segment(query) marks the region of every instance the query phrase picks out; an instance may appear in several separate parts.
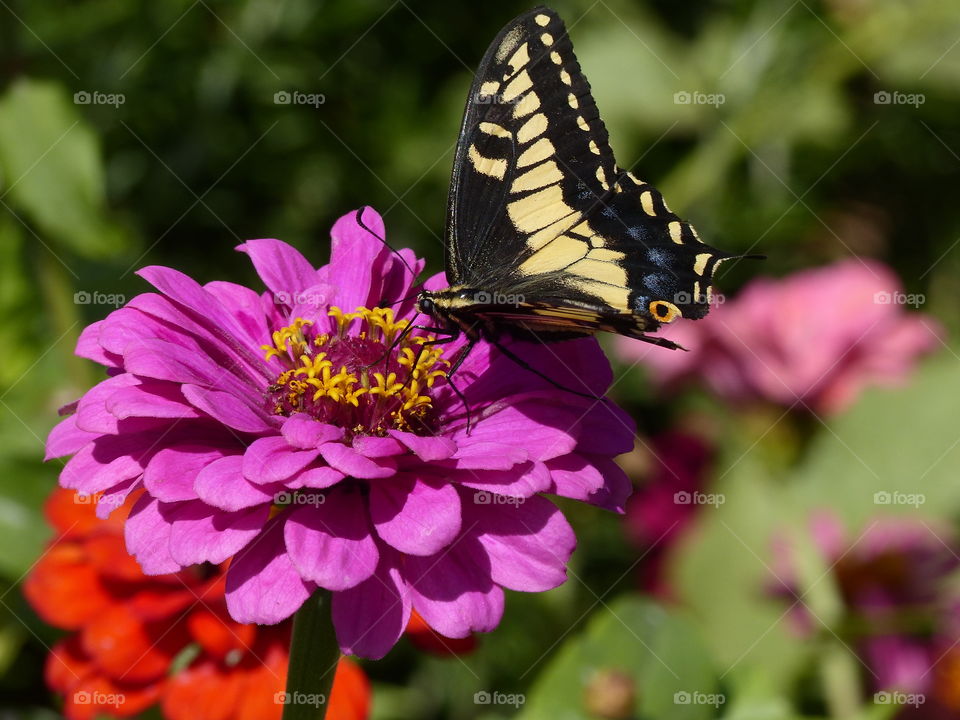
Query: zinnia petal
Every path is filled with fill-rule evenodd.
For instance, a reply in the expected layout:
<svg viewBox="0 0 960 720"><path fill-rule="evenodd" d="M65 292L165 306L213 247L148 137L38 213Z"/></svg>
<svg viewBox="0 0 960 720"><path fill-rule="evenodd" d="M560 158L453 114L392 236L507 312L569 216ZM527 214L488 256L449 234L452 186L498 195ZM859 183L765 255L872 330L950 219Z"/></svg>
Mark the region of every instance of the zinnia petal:
<svg viewBox="0 0 960 720"><path fill-rule="evenodd" d="M316 586L302 578L288 556L284 542L283 533L284 515L272 519L256 540L248 544L233 560L227 572L226 593L227 606L232 617L240 623L274 624L291 616L313 592Z"/></svg>
<svg viewBox="0 0 960 720"><path fill-rule="evenodd" d="M284 535L288 555L302 577L330 590L344 590L355 586L370 577L378 565L379 553L370 531L364 500L357 488L330 491L324 495L314 496L315 503L297 507L291 511L284 525ZM310 500L312 496L306 495L303 499Z"/></svg>

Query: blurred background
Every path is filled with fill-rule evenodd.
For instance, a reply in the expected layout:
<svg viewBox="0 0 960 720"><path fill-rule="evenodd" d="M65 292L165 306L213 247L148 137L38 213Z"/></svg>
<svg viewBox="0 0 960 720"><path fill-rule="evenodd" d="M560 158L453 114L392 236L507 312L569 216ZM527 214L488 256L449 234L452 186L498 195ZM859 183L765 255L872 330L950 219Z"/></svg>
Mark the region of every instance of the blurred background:
<svg viewBox="0 0 960 720"><path fill-rule="evenodd" d="M625 517L565 502L580 539L567 585L536 597L511 593L501 629L453 652L406 640L380 663L366 663L374 718L916 718L960 718L960 446L960 202L960 17L955 6L935 0L649 0L557 0L621 164L660 188L672 209L695 224L706 241L725 250L764 253L768 260L733 263L720 273L712 318L672 329L691 351L682 355L608 340L616 378L611 394L639 421L637 450L622 459L638 486ZM146 288L132 271L151 264L171 265L199 279L255 283L252 267L232 248L244 239L275 236L297 246L317 265L327 258L330 226L341 215L365 203L384 213L390 244L416 248L433 272L442 269L441 230L453 150L472 71L500 27L529 4L397 0L210 0L43 2L0 0L0 705L0 718L59 718L63 705L47 654L80 625L52 620L42 601L71 602L56 571L26 600L21 588L41 570L55 534L42 511L62 463L41 464L43 442L61 407L99 379L95 368L71 354L79 331ZM151 694L142 707L116 707L117 714L173 717ZM184 717L242 717L229 708L194 708ZM190 662L180 650L158 686ZM71 718L96 715L73 703Z"/></svg>

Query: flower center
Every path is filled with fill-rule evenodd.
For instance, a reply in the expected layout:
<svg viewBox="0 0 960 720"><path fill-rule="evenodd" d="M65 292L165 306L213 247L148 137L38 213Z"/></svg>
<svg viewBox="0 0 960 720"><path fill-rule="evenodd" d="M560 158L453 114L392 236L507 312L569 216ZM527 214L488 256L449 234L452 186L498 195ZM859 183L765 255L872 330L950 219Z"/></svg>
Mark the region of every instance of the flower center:
<svg viewBox="0 0 960 720"><path fill-rule="evenodd" d="M336 332L319 334L313 329L311 321L297 318L288 326L273 332L273 346L262 345L267 362L276 359L283 368L267 391L272 411L278 415L288 416L295 413L307 413L319 420L346 428L354 435L384 435L389 428L429 434L435 422L432 389L437 378L445 376L449 362L440 358L444 350L438 346L427 344L435 336L404 333L410 321L395 319L392 309L358 307L354 313L344 313L340 308L331 307L328 314L336 320Z"/></svg>

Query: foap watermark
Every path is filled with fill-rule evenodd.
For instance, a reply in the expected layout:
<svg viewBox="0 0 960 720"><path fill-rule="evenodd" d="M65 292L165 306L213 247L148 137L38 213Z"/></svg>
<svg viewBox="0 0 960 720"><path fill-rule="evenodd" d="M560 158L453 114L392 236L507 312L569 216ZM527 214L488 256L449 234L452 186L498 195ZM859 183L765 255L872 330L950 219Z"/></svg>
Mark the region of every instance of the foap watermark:
<svg viewBox="0 0 960 720"><path fill-rule="evenodd" d="M523 294L481 291L477 291L472 297L473 302L483 305L494 305L518 307L526 301Z"/></svg>
<svg viewBox="0 0 960 720"><path fill-rule="evenodd" d="M920 493L906 493L898 491L879 491L873 494L873 501L875 505L907 505L916 508L926 503L926 498L924 494Z"/></svg>
<svg viewBox="0 0 960 720"><path fill-rule="evenodd" d="M75 304L80 305L109 305L116 308L126 303L125 295L117 293L105 293L98 291L84 291L75 292L73 299Z"/></svg>
<svg viewBox="0 0 960 720"><path fill-rule="evenodd" d="M487 105L510 105L514 104L520 99L519 95L508 98L502 94L490 93L476 93L473 97L473 102L476 104Z"/></svg>
<svg viewBox="0 0 960 720"><path fill-rule="evenodd" d="M720 306L728 300L724 294L711 291L709 294L694 295L692 292L680 291L674 295L673 300L674 304L680 305L691 304L701 304L706 303L711 306Z"/></svg>
<svg viewBox="0 0 960 720"><path fill-rule="evenodd" d="M326 497L325 493L317 492L297 492L281 491L274 496L273 503L279 506L287 506L291 505L298 506L312 506L316 507L325 504Z"/></svg>
<svg viewBox="0 0 960 720"><path fill-rule="evenodd" d="M475 693L473 697L474 704L479 705L509 705L518 708L525 703L525 695L521 693L505 693L497 691L490 692L483 690Z"/></svg>
<svg viewBox="0 0 960 720"><path fill-rule="evenodd" d="M874 104L881 105L911 105L916 108L925 103L925 95L921 93L905 93L894 90L895 91L880 90L875 93L873 97Z"/></svg>
<svg viewBox="0 0 960 720"><path fill-rule="evenodd" d="M725 95L721 93L706 93L698 91L689 91L684 90L674 93L673 98L674 104L681 105L709 105L716 108L725 103Z"/></svg>
<svg viewBox="0 0 960 720"><path fill-rule="evenodd" d="M320 105L325 104L326 98L324 94L320 93L305 93L297 90L291 91L282 90L275 93L273 99L275 105L288 105L311 106L318 109Z"/></svg>
<svg viewBox="0 0 960 720"><path fill-rule="evenodd" d="M874 703L880 705L910 706L917 708L925 703L926 699L924 694L918 693L908 693L897 691L881 691L874 694Z"/></svg>
<svg viewBox="0 0 960 720"><path fill-rule="evenodd" d="M121 105L125 104L125 95L122 93L106 93L98 91L90 91L82 90L74 93L73 100L76 105L110 105L117 108Z"/></svg>
<svg viewBox="0 0 960 720"><path fill-rule="evenodd" d="M115 494L111 495L95 494L76 492L73 497L73 503L77 505L88 505L109 507L113 510L123 505L126 499L125 494Z"/></svg>
<svg viewBox="0 0 960 720"><path fill-rule="evenodd" d="M673 700L675 705L708 705L716 708L725 703L725 695L718 693L705 693L697 691L678 691L674 693Z"/></svg>
<svg viewBox="0 0 960 720"><path fill-rule="evenodd" d="M474 503L480 505L513 505L518 506L524 503L525 498L497 494L486 491L476 491L474 495Z"/></svg>
<svg viewBox="0 0 960 720"><path fill-rule="evenodd" d="M679 491L674 494L674 503L678 505L711 505L718 507L726 502L724 493L705 493L697 491L692 492L686 491Z"/></svg>
<svg viewBox="0 0 960 720"><path fill-rule="evenodd" d="M101 707L111 707L118 708L127 702L124 693L106 693L99 691L76 691L73 696L73 702L77 705L91 705Z"/></svg>
<svg viewBox="0 0 960 720"><path fill-rule="evenodd" d="M926 302L925 294L919 293L906 293L899 291L881 291L874 293L873 299L874 304L883 305L906 305L914 307L918 307Z"/></svg>
<svg viewBox="0 0 960 720"><path fill-rule="evenodd" d="M279 691L274 694L274 703L278 705L292 705L311 706L317 708L326 705L326 695L319 693L306 693L298 691L292 692Z"/></svg>
<svg viewBox="0 0 960 720"><path fill-rule="evenodd" d="M273 293L273 303L279 305L286 305L291 307L297 305L313 307L321 307L327 304L328 298L325 293L321 292L308 291L296 292L277 291Z"/></svg>

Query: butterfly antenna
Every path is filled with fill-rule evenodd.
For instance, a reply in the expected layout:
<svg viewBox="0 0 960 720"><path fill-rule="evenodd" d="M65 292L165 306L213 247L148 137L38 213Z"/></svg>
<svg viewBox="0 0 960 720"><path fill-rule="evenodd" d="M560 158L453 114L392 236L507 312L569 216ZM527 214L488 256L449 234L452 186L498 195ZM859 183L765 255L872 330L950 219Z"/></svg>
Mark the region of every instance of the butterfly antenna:
<svg viewBox="0 0 960 720"><path fill-rule="evenodd" d="M358 225L380 241L385 246L400 260L410 273L411 277L416 281L418 275L399 252L395 249L382 237L376 233L363 222L362 215L367 206L364 206L356 211L355 219Z"/></svg>
<svg viewBox="0 0 960 720"><path fill-rule="evenodd" d="M392 307L403 303L413 299L417 298L420 293L419 290L397 301L390 303L381 303L379 307Z"/></svg>

